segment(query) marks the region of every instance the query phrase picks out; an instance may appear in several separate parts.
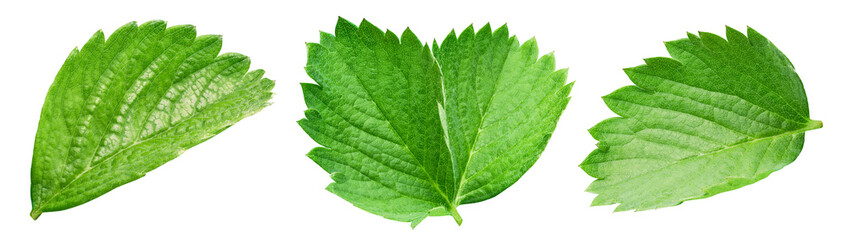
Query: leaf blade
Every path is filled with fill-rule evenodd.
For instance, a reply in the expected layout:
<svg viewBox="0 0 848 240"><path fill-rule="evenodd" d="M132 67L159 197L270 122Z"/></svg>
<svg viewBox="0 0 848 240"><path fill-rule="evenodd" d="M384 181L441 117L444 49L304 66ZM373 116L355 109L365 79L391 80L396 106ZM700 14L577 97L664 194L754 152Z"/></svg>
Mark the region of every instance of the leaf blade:
<svg viewBox="0 0 848 240"><path fill-rule="evenodd" d="M446 102L445 106L447 118L452 120L447 127L454 160L459 167L458 188L459 193L454 200L458 205L483 201L495 196L516 182L538 158L568 101L572 84L566 82L567 69L555 70L554 54L548 54L539 58L535 38L520 45L515 37L509 37L506 25L492 32L490 26L486 25L474 35L473 27L469 26L457 37L449 34L435 55L443 67ZM510 165L521 166L513 169Z"/></svg>
<svg viewBox="0 0 848 240"><path fill-rule="evenodd" d="M728 27L727 34L729 42L711 33L689 34L688 38L665 43L672 58L648 58L645 65L624 69L635 85L624 87L604 97L607 106L620 117L607 119L589 130L598 142L598 148L589 155L580 166L590 176L597 178L586 190L598 194L592 205L619 204L616 211L653 209L677 205L688 200L704 198L756 182L794 161L803 146L804 132L822 127L821 122L810 120L806 98L800 80L788 60L766 39L751 29L748 37Z"/></svg>
<svg viewBox="0 0 848 240"><path fill-rule="evenodd" d="M220 36L197 36L193 26L185 25L166 27L165 21L151 21L138 26L133 21L118 29L105 42L102 31L98 31L86 45L67 60L48 93L37 133L32 168L32 216L35 220L43 212L64 210L87 202L119 186L140 178L146 173L178 156L187 149L212 137L241 119L257 112L268 105L274 83L263 76L262 70L246 73L250 63L246 56L230 53L217 57L221 44ZM202 88L197 87L188 92L175 90L203 82ZM68 75L64 66L72 66L75 73ZM64 105L59 109L55 102L60 102Z"/></svg>
<svg viewBox="0 0 848 240"><path fill-rule="evenodd" d="M332 176L333 181L327 189L365 211L394 220L408 222L414 227L428 216L452 216L459 225L463 221L455 207L493 197L514 183L537 159L567 102L571 84L565 84L565 70L554 71L553 55L548 55L537 61L537 50L534 39L522 46L503 27L493 32L488 25L475 34L473 27L467 28L458 38L453 31L440 45L434 41L432 51L407 28L399 38L390 31L384 33L365 20L358 27L340 18L335 35L321 33L320 43L308 43L307 73L317 84L302 84L308 109L299 124L321 147L315 148L307 155ZM486 167L475 181L488 189L472 192L474 201L460 199L463 188L467 165L477 168L484 168L470 163L481 160L491 160L489 156L467 161L472 154L469 144L477 135L489 104L499 111L491 117L510 117L518 119L540 118L541 127L527 138L517 137L497 146L521 146L514 154L500 160L496 172ZM519 82L528 85L536 84L550 96L532 96L546 111L537 111L533 108L517 108L510 97L519 98L533 94L515 94L515 88L528 89ZM502 68L511 70L503 87L496 87ZM491 143L501 133L482 134L486 140L480 143ZM513 131L528 130L513 123L501 126L499 132L514 126ZM526 69L533 69L534 77L521 77ZM398 162L406 163L408 167L399 166L384 168ZM418 191L408 192L411 182ZM506 113L507 109L526 114ZM490 97L497 92L505 97Z"/></svg>
<svg viewBox="0 0 848 240"><path fill-rule="evenodd" d="M450 206L442 187L446 182L444 166L438 167L439 159L447 155L444 145L437 112L437 102L440 93L436 87L439 78L437 65L427 49L408 31L403 34L403 41L391 32L384 33L366 21L358 27L340 17L335 36L323 35L321 44L308 44L307 72L319 85L303 84L305 100L308 108L314 110L314 114L298 122L311 137L324 147L314 149L312 153L334 151L340 154L308 155L320 166L335 176L344 176L345 181L336 181L327 188L362 209L394 220L412 222L424 218L429 210L443 205ZM382 211L383 206L391 205L397 198L410 204L406 207ZM395 81L406 85L415 84L423 89L414 94L410 88L393 88ZM419 77L411 77L399 70L404 66L420 73ZM383 193L365 198L352 193L375 193ZM337 137L357 135L374 145L348 137ZM419 133L414 133L411 128L416 125L422 127ZM400 61L399 56L412 56ZM377 171L364 171L359 169L373 169ZM391 176L384 177L376 172Z"/></svg>

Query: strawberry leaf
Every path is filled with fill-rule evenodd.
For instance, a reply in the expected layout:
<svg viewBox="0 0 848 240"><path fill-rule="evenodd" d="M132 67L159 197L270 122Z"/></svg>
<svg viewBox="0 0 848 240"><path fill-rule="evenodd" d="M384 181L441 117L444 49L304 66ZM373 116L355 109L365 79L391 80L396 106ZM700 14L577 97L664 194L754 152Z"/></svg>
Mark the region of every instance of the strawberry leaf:
<svg viewBox="0 0 848 240"><path fill-rule="evenodd" d="M684 201L709 197L722 192L733 190L760 180L794 161L803 147L805 132L822 127L822 121L810 120L807 99L802 83L790 61L766 38L749 27L747 37L742 33L728 27L726 32L727 40L710 33L689 34L688 38L665 43L672 58L659 57L645 59L646 64L624 70L635 85L621 88L603 98L609 108L620 116L602 121L588 131L599 141L598 148L591 153L580 166L587 174L597 178L586 190L598 194L591 205L605 205L619 203L615 211L652 209L677 205Z"/></svg>
<svg viewBox="0 0 848 240"><path fill-rule="evenodd" d="M218 55L222 45L221 36L213 35L196 36L195 27L188 25L166 27L165 21L151 21L138 26L133 21L116 30L107 40L102 31L98 31L80 50L74 49L61 68L48 92L42 111L34 147L31 175L32 218L37 219L43 212L58 211L74 207L96 198L117 187L140 178L150 171L175 158L188 149L214 136L240 120L259 111L268 104L274 82L262 77L264 70L249 71L250 60L245 56L233 53Z"/></svg>
<svg viewBox="0 0 848 240"><path fill-rule="evenodd" d="M510 37L505 26L493 31L488 24L475 33L473 27L469 27L458 36L453 32L439 45L434 43L432 51L408 29L399 36L390 31L384 32L365 20L358 26L340 18L334 34L322 33L320 43L309 43L306 71L317 84L306 83L302 85L307 107L306 118L297 122L320 146L307 155L329 173L334 181L327 189L358 207L389 219L413 223L413 227L429 216L451 215L459 225L462 220L456 208L461 205L478 202L494 197L517 181L538 159L568 101L572 84L566 84L566 70L556 70L552 53L539 58L535 39L520 45L516 37Z"/></svg>

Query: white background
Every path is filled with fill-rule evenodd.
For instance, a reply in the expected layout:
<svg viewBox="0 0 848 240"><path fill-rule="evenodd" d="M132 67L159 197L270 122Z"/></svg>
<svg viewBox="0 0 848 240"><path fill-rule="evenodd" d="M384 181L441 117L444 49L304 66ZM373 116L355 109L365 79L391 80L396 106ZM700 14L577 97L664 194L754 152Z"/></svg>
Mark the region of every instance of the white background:
<svg viewBox="0 0 848 240"><path fill-rule="evenodd" d="M56 2L6 1L0 4L0 105L0 151L0 239L305 239L426 239L445 238L502 239L761 239L846 239L846 184L846 93L848 43L846 6L833 3L806 1L750 3L746 1L649 2L557 1L466 2L462 1L371 2L353 1L188 2L143 0L126 3L69 1ZM306 59L305 42L318 41L319 31L333 32L338 15L357 23L364 17L381 28L399 32L408 26L423 40L443 39L452 28L462 29L471 23L479 27L489 21L496 27L508 22L510 31L523 41L536 36L542 53L556 50L558 68L570 68L569 81L576 81L573 97L543 155L522 179L494 199L458 208L465 221L459 228L450 217L428 218L412 231L409 224L387 220L361 210L323 189L332 180L304 154L316 145L295 123L306 109L298 83L311 81L303 71ZM594 195L583 191L593 179L576 167L596 144L586 130L612 114L599 97L631 82L620 69L641 64L642 57L668 56L661 42L685 37L686 32L706 31L724 35L725 24L741 30L750 25L774 42L793 62L804 83L809 100L812 118L824 121L824 128L807 133L806 145L796 162L755 184L703 200L686 202L679 206L652 211L612 213L614 206L588 207ZM129 21L143 22L154 19L168 20L169 25L196 24L199 34L223 34L225 51L239 52L252 57L252 68L267 69L267 77L277 81L273 105L198 146L141 179L118 188L86 204L65 211L44 213L38 221L30 220L29 173L33 142L42 102L52 79L72 48L82 45L99 28L108 34Z"/></svg>

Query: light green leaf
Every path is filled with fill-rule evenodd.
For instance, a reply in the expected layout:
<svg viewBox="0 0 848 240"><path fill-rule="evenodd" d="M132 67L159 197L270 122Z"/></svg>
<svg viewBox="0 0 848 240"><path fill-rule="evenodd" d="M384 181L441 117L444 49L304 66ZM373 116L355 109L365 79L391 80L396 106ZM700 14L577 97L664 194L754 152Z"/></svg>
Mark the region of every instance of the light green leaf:
<svg viewBox="0 0 848 240"><path fill-rule="evenodd" d="M165 21L151 21L138 26L133 21L116 30L107 40L100 30L79 50L74 49L61 68L48 92L42 111L34 147L31 174L32 219L37 219L41 213L68 209L89 201L117 187L142 177L148 172L175 158L188 149L214 136L240 120L259 111L268 104L274 82L262 77L264 70L248 71L250 62L246 56L234 53L218 55L222 45L221 36L213 35L196 36L195 27L188 25L167 27Z"/></svg>
<svg viewBox="0 0 848 240"><path fill-rule="evenodd" d="M747 37L742 33L728 27L726 32L727 40L710 33L689 34L688 38L665 43L672 58L657 57L645 59L646 64L624 70L635 85L621 88L603 98L610 109L620 116L602 121L588 131L599 141L598 148L590 154L580 166L586 173L598 179L591 184L587 191L599 194L591 205L605 205L619 203L615 211L652 209L677 205L684 201L709 197L722 192L733 190L760 180L794 161L803 147L805 131L822 128L822 122L810 120L807 99L802 83L790 61L766 38L749 28Z"/></svg>
<svg viewBox="0 0 848 240"><path fill-rule="evenodd" d="M389 219L413 223L413 227L428 216L452 215L459 225L462 221L455 207L492 198L517 181L539 157L569 99L568 95L572 84L566 84L566 70L555 70L554 56L550 53L538 59L538 50L534 39L520 45L516 37L510 37L505 26L493 32L488 24L476 33L470 26L458 37L452 32L439 47L434 43L432 52L408 29L399 37L390 31L384 32L365 20L358 26L340 18L334 35L322 32L320 43L308 43L307 74L319 84L302 84L307 107L306 118L297 122L320 146L307 155L329 173L334 181L327 189L358 207Z"/></svg>

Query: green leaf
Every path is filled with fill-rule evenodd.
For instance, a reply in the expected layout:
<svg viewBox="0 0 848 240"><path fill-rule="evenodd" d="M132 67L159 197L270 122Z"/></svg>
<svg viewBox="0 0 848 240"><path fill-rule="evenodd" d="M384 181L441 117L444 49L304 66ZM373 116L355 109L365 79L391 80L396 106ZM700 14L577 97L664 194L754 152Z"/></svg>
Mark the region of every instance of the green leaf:
<svg viewBox="0 0 848 240"><path fill-rule="evenodd" d="M307 108L306 118L297 122L320 146L307 155L329 173L334 181L327 189L358 207L389 219L413 223L413 227L428 216L451 215L459 225L462 221L456 209L459 205L479 202L496 196L518 180L538 159L569 99L568 95L572 84L566 84L566 70L555 70L554 56L549 54L539 58L535 39L520 45L516 37L510 37L505 26L493 32L488 24L476 33L470 26L457 37L453 31L440 46L434 43L432 51L408 29L399 37L390 31L384 32L365 20L358 26L340 18L334 34L322 33L320 43L308 43L307 73L317 84L302 83Z"/></svg>
<svg viewBox="0 0 848 240"><path fill-rule="evenodd" d="M805 131L822 128L822 122L810 120L807 99L802 83L790 61L766 38L749 28L747 37L742 33L728 27L726 32L727 40L710 33L689 34L688 38L664 43L673 58L658 57L645 59L646 64L624 70L635 85L621 88L603 98L609 108L620 116L602 121L589 130L598 143L598 148L591 153L580 166L586 173L598 179L591 184L587 191L599 194L591 205L606 205L618 203L616 211L653 209L678 205L684 201L709 197L722 192L733 190L760 180L794 161L803 147Z"/></svg>
<svg viewBox="0 0 848 240"><path fill-rule="evenodd" d="M89 201L117 187L142 177L148 172L175 158L188 149L214 136L240 120L259 111L268 104L274 82L262 77L265 71L259 70L248 72L250 61L246 56L234 53L218 55L222 45L221 35L196 36L195 27L188 25L167 27L165 21L151 21L138 26L133 21L116 30L107 40L100 30L79 50L74 49L61 68L49 90L44 103L34 146L31 174L32 219L37 219L41 213L68 209Z"/></svg>

